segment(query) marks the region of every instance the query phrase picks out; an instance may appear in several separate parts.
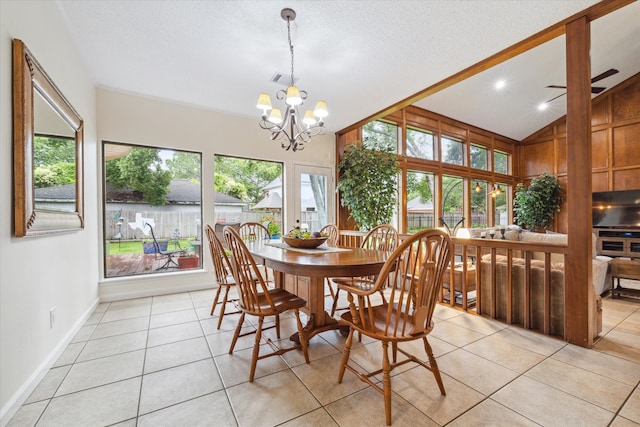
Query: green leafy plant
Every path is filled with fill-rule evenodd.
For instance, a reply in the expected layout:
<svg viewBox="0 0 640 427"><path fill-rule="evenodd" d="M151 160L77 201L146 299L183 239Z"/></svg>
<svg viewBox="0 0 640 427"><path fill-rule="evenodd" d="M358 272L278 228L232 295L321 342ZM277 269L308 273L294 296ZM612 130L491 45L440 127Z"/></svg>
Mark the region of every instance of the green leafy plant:
<svg viewBox="0 0 640 427"><path fill-rule="evenodd" d="M546 228L553 219L555 212L559 212L563 193L561 185L557 178L549 172L544 172L543 174L533 179L528 188L522 183L517 184L515 191L514 206L514 220L520 225L525 226L535 231Z"/></svg>
<svg viewBox="0 0 640 427"><path fill-rule="evenodd" d="M279 224L275 222L270 222L268 225L268 229L269 233L272 237L278 235L280 235L281 229Z"/></svg>
<svg viewBox="0 0 640 427"><path fill-rule="evenodd" d="M272 216L264 216L261 220L262 224L267 224L267 227L268 231L272 238L281 234L281 228L279 223L275 222L275 218Z"/></svg>
<svg viewBox="0 0 640 427"><path fill-rule="evenodd" d="M361 142L347 145L338 165L339 173L339 181L337 187L341 196L341 205L348 208L351 216L362 229L368 230L379 224L390 223L396 201L397 187L397 177L400 172L398 155L393 152L369 149Z"/></svg>

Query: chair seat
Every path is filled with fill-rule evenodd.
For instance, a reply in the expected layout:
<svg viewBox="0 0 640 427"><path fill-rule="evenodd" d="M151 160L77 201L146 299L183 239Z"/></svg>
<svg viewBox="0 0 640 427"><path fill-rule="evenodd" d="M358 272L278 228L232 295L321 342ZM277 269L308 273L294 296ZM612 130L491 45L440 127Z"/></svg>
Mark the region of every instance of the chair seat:
<svg viewBox="0 0 640 427"><path fill-rule="evenodd" d="M402 310L398 310L397 304L394 304L391 315L388 319L388 311L389 305L385 303L358 313L361 322L369 325L373 316L373 329L356 326L352 315L350 311L345 312L341 315L341 319L360 332L368 336L380 339L380 335L385 335L384 340L392 342L395 341L401 341L414 340L422 336L425 336L432 330L433 324L426 330L423 325L416 325L412 317L404 316ZM397 327L397 334L393 337L386 329L386 325L390 318L389 324L398 326L393 326L395 331ZM410 334L414 330L420 331L418 333Z"/></svg>
<svg viewBox="0 0 640 427"><path fill-rule="evenodd" d="M232 274L228 274L230 275L227 275L222 283L218 282L219 285L235 285L236 283L234 278Z"/></svg>
<svg viewBox="0 0 640 427"><path fill-rule="evenodd" d="M364 277L337 277L335 278L331 278L330 280L337 284L341 284L347 286L359 289L360 290L368 290L372 289L375 284L375 280Z"/></svg>
<svg viewBox="0 0 640 427"><path fill-rule="evenodd" d="M273 310L266 297L265 293L261 293L257 294L258 300L256 303L256 311L247 311L247 313L260 316L267 316L281 313L290 309L301 308L305 306L307 301L281 288L274 288L267 291L277 309Z"/></svg>

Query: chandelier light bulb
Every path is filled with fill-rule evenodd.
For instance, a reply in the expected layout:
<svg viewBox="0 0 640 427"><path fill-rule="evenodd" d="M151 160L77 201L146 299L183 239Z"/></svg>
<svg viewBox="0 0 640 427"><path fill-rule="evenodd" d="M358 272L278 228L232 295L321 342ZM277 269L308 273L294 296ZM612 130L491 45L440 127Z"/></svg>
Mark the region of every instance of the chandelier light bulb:
<svg viewBox="0 0 640 427"><path fill-rule="evenodd" d="M286 96L285 101L287 105L294 106L301 105L303 101L303 100L297 87L292 85L287 88Z"/></svg>
<svg viewBox="0 0 640 427"><path fill-rule="evenodd" d="M256 107L260 109L264 112L271 110L272 108L271 100L269 95L265 93L261 93L259 96L256 106Z"/></svg>
<svg viewBox="0 0 640 427"><path fill-rule="evenodd" d="M321 119L328 116L328 112L326 102L324 101L318 101L316 104L314 111L314 115L317 117Z"/></svg>
<svg viewBox="0 0 640 427"><path fill-rule="evenodd" d="M316 116L311 110L307 110L304 117L303 122L304 124L308 126L312 126L316 124Z"/></svg>
<svg viewBox="0 0 640 427"><path fill-rule="evenodd" d="M269 122L277 125L283 122L282 115L280 109L276 108L272 109L268 119Z"/></svg>

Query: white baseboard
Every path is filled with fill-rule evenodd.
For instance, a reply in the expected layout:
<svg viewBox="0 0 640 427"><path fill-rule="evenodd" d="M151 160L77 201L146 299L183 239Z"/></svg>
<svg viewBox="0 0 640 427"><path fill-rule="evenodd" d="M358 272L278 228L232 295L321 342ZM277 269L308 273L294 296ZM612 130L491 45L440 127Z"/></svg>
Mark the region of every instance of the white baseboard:
<svg viewBox="0 0 640 427"><path fill-rule="evenodd" d="M185 286L180 284L173 286L164 287L159 289L142 289L127 291L129 290L123 291L122 290L110 293L106 295L101 295L100 300L102 302L110 302L136 298L140 298L178 293L211 289L217 287L217 285L214 281L213 283L199 284Z"/></svg>
<svg viewBox="0 0 640 427"><path fill-rule="evenodd" d="M43 361L40 365L10 399L7 403L0 411L0 427L5 427L22 405L35 389L53 365L59 358L73 338L84 324L100 302L99 298L96 299L77 321L58 344Z"/></svg>

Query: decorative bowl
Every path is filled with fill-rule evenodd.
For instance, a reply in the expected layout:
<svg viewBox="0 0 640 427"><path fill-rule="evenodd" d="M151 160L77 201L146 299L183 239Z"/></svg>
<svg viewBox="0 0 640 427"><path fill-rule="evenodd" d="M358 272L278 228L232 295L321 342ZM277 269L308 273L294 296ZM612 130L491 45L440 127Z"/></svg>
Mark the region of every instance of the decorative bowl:
<svg viewBox="0 0 640 427"><path fill-rule="evenodd" d="M310 238L292 238L283 236L283 241L288 245L292 247L297 248L311 249L316 248L322 244L326 241L328 237Z"/></svg>

